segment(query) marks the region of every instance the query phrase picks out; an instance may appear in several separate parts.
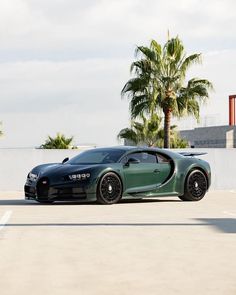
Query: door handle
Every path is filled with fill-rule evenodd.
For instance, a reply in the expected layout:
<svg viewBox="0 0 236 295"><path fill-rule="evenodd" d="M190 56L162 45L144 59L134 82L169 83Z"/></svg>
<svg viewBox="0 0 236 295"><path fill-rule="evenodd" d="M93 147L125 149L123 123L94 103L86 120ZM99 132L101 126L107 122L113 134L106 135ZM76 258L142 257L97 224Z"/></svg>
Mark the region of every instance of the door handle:
<svg viewBox="0 0 236 295"><path fill-rule="evenodd" d="M152 172L157 173L161 172L160 171L159 169L156 169Z"/></svg>

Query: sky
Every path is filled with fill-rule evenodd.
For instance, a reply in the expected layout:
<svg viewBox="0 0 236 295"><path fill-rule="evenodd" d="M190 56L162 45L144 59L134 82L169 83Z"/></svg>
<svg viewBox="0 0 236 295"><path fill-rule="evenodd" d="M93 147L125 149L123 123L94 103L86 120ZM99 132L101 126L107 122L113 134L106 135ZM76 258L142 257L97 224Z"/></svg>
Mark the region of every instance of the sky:
<svg viewBox="0 0 236 295"><path fill-rule="evenodd" d="M188 54L202 53L203 59L202 65L194 66L188 74L188 78L195 77L206 78L213 83L214 89L207 104L201 107L201 119L200 126L228 124L228 96L236 93L236 28L235 21L236 1L232 0L196 0L175 0L171 1L161 0L49 0L0 0L0 119L4 136L0 140L0 147L36 147L43 144L48 135L55 136L58 131L68 136L74 136L74 145L92 144L100 146L109 145L117 145L117 134L122 129L130 125L127 99L121 99L121 89L130 77L130 65L134 58L136 45L148 45L153 38L163 45L167 39L168 29L171 37L179 36L183 42ZM181 129L197 127L195 119L188 118L180 121L173 120Z"/></svg>

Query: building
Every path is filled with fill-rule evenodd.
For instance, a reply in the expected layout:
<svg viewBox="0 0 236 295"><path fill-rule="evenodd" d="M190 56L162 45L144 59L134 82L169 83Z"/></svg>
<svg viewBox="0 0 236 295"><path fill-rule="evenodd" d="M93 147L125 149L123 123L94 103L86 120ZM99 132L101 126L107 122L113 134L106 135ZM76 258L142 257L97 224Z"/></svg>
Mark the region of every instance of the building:
<svg viewBox="0 0 236 295"><path fill-rule="evenodd" d="M229 95L229 125L196 128L192 130L184 130L180 131L181 137L188 141L190 146L196 148L236 148L236 95Z"/></svg>
<svg viewBox="0 0 236 295"><path fill-rule="evenodd" d="M236 126L233 126L228 125L224 126L217 126L207 127L195 128L192 130L186 130L180 131L180 133L181 137L187 141L188 141L190 146L196 148L236 148Z"/></svg>

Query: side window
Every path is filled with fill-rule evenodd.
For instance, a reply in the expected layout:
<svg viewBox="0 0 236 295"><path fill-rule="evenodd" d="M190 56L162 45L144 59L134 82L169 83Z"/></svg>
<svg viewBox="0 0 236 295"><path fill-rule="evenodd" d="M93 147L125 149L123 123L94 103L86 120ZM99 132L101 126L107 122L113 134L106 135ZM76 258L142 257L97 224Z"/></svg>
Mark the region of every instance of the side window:
<svg viewBox="0 0 236 295"><path fill-rule="evenodd" d="M157 155L157 159L158 163L169 163L170 161L170 159L165 156L161 154L157 154L156 157Z"/></svg>
<svg viewBox="0 0 236 295"><path fill-rule="evenodd" d="M130 158L134 158L139 160L141 164L142 163L157 163L157 158L155 153L145 152L139 152L135 153L129 154L127 158L129 159Z"/></svg>
<svg viewBox="0 0 236 295"><path fill-rule="evenodd" d="M120 163L125 164L126 164L128 160L127 156L124 156L120 161Z"/></svg>

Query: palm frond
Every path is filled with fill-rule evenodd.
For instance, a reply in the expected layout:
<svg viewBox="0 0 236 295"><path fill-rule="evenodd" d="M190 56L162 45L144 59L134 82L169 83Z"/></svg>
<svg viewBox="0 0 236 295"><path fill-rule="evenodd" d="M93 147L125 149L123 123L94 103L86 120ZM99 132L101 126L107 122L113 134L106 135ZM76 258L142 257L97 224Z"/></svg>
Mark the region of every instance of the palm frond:
<svg viewBox="0 0 236 295"><path fill-rule="evenodd" d="M193 54L189 56L184 59L179 66L179 71L184 78L185 78L186 72L192 65L201 63L202 62L202 58L201 54Z"/></svg>
<svg viewBox="0 0 236 295"><path fill-rule="evenodd" d="M145 101L144 101L132 107L130 105L131 117L133 119L134 119L138 117L141 117L144 113L148 114L149 112L149 107L146 103Z"/></svg>
<svg viewBox="0 0 236 295"><path fill-rule="evenodd" d="M133 130L130 128L126 128L122 129L119 133L117 137L119 138L117 139L126 139L131 141L135 143L136 144L138 144L138 140L137 135L134 130Z"/></svg>
<svg viewBox="0 0 236 295"><path fill-rule="evenodd" d="M178 63L181 59L184 53L184 47L182 42L179 38L178 36L174 38L172 38L169 40L167 42L164 46L164 53L166 58L169 62L171 61L175 61L173 62Z"/></svg>
<svg viewBox="0 0 236 295"><path fill-rule="evenodd" d="M128 93L131 97L137 93L137 92L141 93L141 92L145 91L145 90L147 86L147 79L142 77L135 77L137 78L130 79L124 86L121 92L122 97L123 96Z"/></svg>
<svg viewBox="0 0 236 295"><path fill-rule="evenodd" d="M155 53L148 47L142 46L138 46L136 47L135 56L138 57L141 55L145 56L147 59L151 60L155 59Z"/></svg>
<svg viewBox="0 0 236 295"><path fill-rule="evenodd" d="M160 44L155 40L153 39L150 44L150 48L160 56L161 56L162 52L162 48Z"/></svg>
<svg viewBox="0 0 236 295"><path fill-rule="evenodd" d="M149 72L150 74L152 70L152 69L150 61L144 59L138 60L132 63L130 69L131 74L133 72L137 75L142 75L147 76Z"/></svg>

